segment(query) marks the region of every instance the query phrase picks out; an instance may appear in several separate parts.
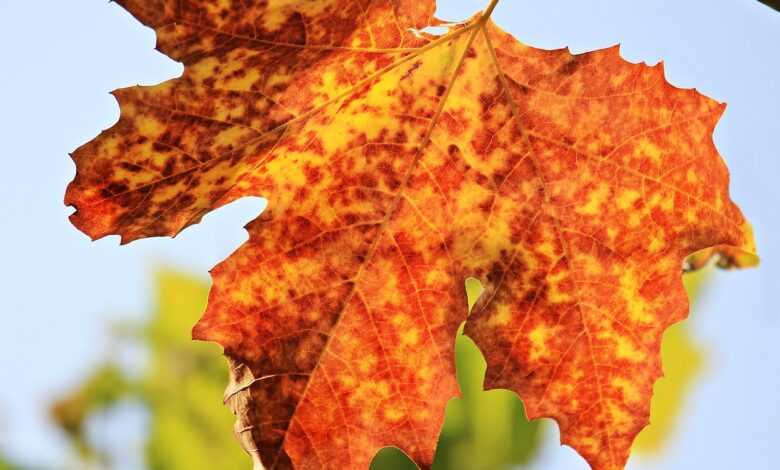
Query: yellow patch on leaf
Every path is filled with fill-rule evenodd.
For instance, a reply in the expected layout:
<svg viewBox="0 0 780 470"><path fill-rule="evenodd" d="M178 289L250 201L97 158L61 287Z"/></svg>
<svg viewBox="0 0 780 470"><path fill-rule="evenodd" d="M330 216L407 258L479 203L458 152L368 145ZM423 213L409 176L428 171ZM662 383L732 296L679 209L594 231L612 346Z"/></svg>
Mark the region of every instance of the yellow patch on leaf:
<svg viewBox="0 0 780 470"><path fill-rule="evenodd" d="M453 364L455 333L468 312L463 280L474 275L486 289L464 330L483 350L488 365L486 386L514 389L526 403L529 418L548 416L558 420L564 442L573 446L598 470L622 469L635 435L646 425L653 382L660 374L660 339L665 328L687 315L679 268L690 253L708 249L690 267L720 252L729 266L755 263L749 226L728 196L728 174L710 137L724 106L695 92L668 85L660 68L622 61L616 47L573 56L568 50L541 50L522 44L489 21L493 6L439 37L418 31L437 23L434 0L347 0L242 2L118 0L125 9L158 33L158 49L186 66L182 77L157 85L116 90L122 112L118 123L73 153L78 172L66 193L66 203L77 207L71 222L93 238L117 233L125 243L146 236L175 235L213 209L245 196L266 196L269 209L248 225L249 240L212 271L213 283L206 312L193 331L194 338L220 342L232 365L226 401L237 415L240 442L265 468L365 468L379 447L398 446L424 468L431 464L446 402L458 393Z"/></svg>

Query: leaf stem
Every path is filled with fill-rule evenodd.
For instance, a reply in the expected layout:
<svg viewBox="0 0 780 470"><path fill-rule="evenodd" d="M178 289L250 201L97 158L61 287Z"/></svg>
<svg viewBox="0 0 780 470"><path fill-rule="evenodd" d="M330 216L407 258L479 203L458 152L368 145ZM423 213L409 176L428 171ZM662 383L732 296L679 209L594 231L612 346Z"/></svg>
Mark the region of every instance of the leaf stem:
<svg viewBox="0 0 780 470"><path fill-rule="evenodd" d="M486 22L489 19L497 5L499 1L500 0L491 0L490 4L486 7L479 21L482 23Z"/></svg>

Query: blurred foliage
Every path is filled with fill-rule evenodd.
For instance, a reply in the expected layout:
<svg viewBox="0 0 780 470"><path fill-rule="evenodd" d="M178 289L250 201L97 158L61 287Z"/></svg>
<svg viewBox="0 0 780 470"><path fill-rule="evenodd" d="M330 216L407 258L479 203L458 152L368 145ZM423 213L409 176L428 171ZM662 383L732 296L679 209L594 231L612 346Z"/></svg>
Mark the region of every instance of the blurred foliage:
<svg viewBox="0 0 780 470"><path fill-rule="evenodd" d="M21 470L21 468L14 465L7 461L1 456L0 457L0 470Z"/></svg>
<svg viewBox="0 0 780 470"><path fill-rule="evenodd" d="M80 454L88 459L101 459L104 457L96 452L86 437L85 425L89 416L111 406L127 394L129 386L119 368L112 364L105 364L98 368L77 390L67 397L51 405L50 413L61 429L65 431Z"/></svg>
<svg viewBox="0 0 780 470"><path fill-rule="evenodd" d="M191 341L190 330L204 310L207 298L208 288L203 282L172 272L158 274L157 311L144 335L151 354L144 396L148 403L152 419L147 451L148 464L151 470L213 470L216 461L225 469L242 469L251 467L251 459L239 447L232 433L234 417L221 402L228 379L227 364L218 345Z"/></svg>
<svg viewBox="0 0 780 470"><path fill-rule="evenodd" d="M114 405L121 399L140 399L149 411L150 420L145 459L150 470L213 470L217 461L220 469L245 469L251 467L251 460L240 448L232 432L234 417L222 403L223 392L228 380L227 368L219 347L213 344L194 342L190 339L190 329L202 312L206 302L208 289L204 283L186 276L166 271L157 275L156 310L145 327L130 333L133 340L140 343L150 354L145 368L138 379L129 378L115 365L106 365L100 368L76 390L53 405L50 413L85 459L103 461L103 467L113 468L108 456L102 454L89 439L85 429L89 417Z"/></svg>
<svg viewBox="0 0 780 470"><path fill-rule="evenodd" d="M103 455L90 440L86 429L89 418L125 399L140 399L149 411L150 419L146 458L149 470L212 470L217 462L220 469L248 469L251 465L249 457L241 451L232 432L234 418L222 403L223 392L228 380L226 364L217 345L190 341L189 330L204 309L208 289L203 282L175 272L165 271L157 275L156 308L147 325L130 333L130 338L148 351L149 359L138 378L132 378L111 362L102 366L78 388L52 405L51 414L85 460L111 468L110 456ZM476 345L460 332L456 342L457 374L462 396L449 402L433 469L491 470L519 467L531 460L540 446L543 423L527 421L522 403L515 394L505 390L482 390L486 364ZM662 351L666 376L656 384L651 413L651 425L639 435L633 449L644 456L659 452L670 435L691 385L702 367L703 353L693 342L687 321L671 327L664 336ZM394 447L379 451L371 466L372 470L400 470L417 468L404 454ZM705 274L695 273L684 276L691 298L696 296ZM481 293L481 285L474 278L466 282L470 308ZM19 470L6 466L0 461L0 470Z"/></svg>

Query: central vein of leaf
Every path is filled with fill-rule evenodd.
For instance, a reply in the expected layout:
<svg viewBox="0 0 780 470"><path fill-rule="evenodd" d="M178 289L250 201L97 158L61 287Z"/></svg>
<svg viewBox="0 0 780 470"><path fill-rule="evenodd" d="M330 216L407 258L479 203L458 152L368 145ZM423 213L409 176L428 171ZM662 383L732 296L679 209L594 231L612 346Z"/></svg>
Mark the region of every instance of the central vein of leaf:
<svg viewBox="0 0 780 470"><path fill-rule="evenodd" d="M368 83L402 64L443 43L451 41L458 36L468 31L470 34L439 103L435 114L426 130L413 160L405 172L394 199L382 222L365 259L352 279L353 285L344 302L338 317L332 328L336 328L353 297L359 294L358 281L363 271L375 254L381 238L386 231L389 224L400 206L402 194L422 156L424 150L430 141L432 133L441 116L451 91L462 67L468 51L480 30L484 32L484 25L490 17L499 0L492 0L479 19L470 25L434 41L365 79L359 84L331 101L335 101L351 94L363 83ZM287 127L291 121L303 119L325 107L319 106L302 116L297 117L283 124ZM284 444L289 433L286 433L272 467L275 465L284 448ZM312 381L309 381L301 394L298 404L302 403ZM330 347L331 334L323 347L320 357ZM295 410L290 418L294 419Z"/></svg>

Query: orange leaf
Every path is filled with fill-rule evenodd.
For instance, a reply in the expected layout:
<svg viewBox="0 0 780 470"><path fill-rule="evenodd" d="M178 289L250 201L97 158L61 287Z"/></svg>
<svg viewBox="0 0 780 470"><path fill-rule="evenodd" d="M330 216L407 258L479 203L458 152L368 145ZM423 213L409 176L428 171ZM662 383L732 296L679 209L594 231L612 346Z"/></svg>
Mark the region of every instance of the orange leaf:
<svg viewBox="0 0 780 470"><path fill-rule="evenodd" d="M214 269L208 309L193 331L195 338L220 342L233 366L227 401L238 417L237 431L244 447L268 468L365 468L379 448L395 444L425 468L431 463L447 400L458 393L452 364L455 332L468 313L463 279L473 274L486 288L465 329L486 354L488 387L510 387L525 400L529 417L551 416L559 422L564 442L573 446L598 470L622 469L633 439L647 421L652 384L660 374L659 347L663 329L688 314L680 273L685 256L715 245L737 263L755 263L752 238L740 212L728 197L728 173L710 137L724 106L692 91L666 84L661 68L623 62L616 47L575 56L564 50L545 51L522 45L488 20L493 7L437 37L418 30L436 24L434 0L359 0L212 2L204 0L120 0L121 5L158 33L158 49L186 66L182 77L157 85L115 91L122 110L119 123L73 153L78 170L65 202L78 208L70 220L93 238L119 233L123 242L155 235L174 235L213 209L245 196L267 196L269 209L247 226L250 240Z"/></svg>

